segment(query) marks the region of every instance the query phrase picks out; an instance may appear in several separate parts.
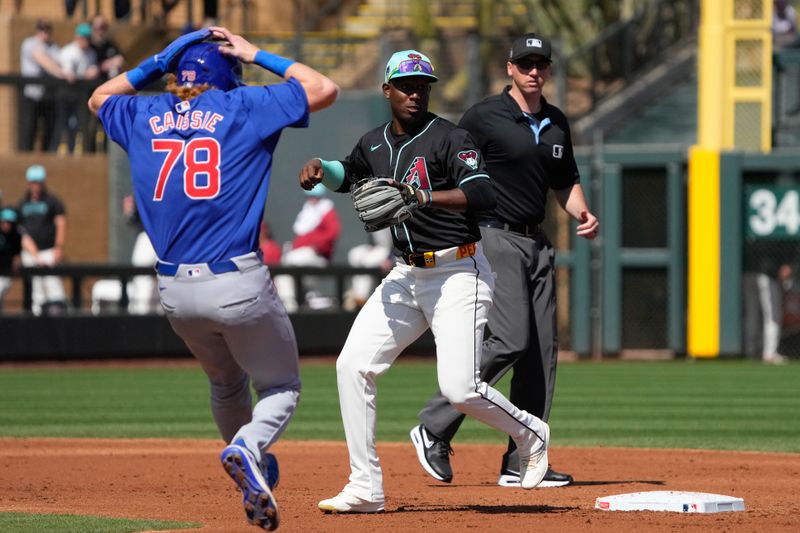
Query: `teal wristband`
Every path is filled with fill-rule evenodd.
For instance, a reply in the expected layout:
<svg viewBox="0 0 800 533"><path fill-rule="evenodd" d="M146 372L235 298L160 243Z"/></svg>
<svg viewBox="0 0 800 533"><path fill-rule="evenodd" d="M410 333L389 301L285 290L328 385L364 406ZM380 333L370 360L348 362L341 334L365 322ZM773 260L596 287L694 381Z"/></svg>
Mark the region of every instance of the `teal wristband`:
<svg viewBox="0 0 800 533"><path fill-rule="evenodd" d="M254 59L254 63L284 78L287 69L296 62L294 61L260 49L256 54Z"/></svg>
<svg viewBox="0 0 800 533"><path fill-rule="evenodd" d="M345 173L344 167L340 161L327 161L320 158L315 158L320 161L324 174L321 182L324 186L333 191L337 191L344 181Z"/></svg>

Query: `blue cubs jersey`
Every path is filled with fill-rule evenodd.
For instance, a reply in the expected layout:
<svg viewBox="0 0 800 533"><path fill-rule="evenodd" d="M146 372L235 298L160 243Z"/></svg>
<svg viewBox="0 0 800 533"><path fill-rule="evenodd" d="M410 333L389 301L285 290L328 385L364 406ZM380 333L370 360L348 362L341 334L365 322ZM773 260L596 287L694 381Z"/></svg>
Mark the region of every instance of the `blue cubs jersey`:
<svg viewBox="0 0 800 533"><path fill-rule="evenodd" d="M309 111L305 91L296 79L284 83L263 87L242 87L226 92L212 89L184 103L170 93L153 96L112 95L103 103L98 115L108 135L128 153L136 204L144 227L160 260L172 263L203 263L219 261L258 250L259 231L267 196L273 155L283 127L307 127Z"/></svg>

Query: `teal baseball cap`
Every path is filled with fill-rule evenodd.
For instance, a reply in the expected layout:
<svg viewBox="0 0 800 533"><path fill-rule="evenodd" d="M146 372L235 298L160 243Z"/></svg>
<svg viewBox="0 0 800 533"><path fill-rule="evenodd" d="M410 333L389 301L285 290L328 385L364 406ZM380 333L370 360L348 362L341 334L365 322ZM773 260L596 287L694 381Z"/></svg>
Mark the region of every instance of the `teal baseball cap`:
<svg viewBox="0 0 800 533"><path fill-rule="evenodd" d="M17 221L17 214L14 210L9 208L4 209L0 210L0 221L15 222Z"/></svg>
<svg viewBox="0 0 800 533"><path fill-rule="evenodd" d="M397 52L392 55L387 63L385 73L385 83L398 78L415 76L428 78L432 82L438 81L438 78L433 74L434 68L429 58L425 55L415 50L406 50Z"/></svg>
<svg viewBox="0 0 800 533"><path fill-rule="evenodd" d="M75 31L75 35L82 37L87 38L91 37L92 30L91 29L91 24L83 22L77 26Z"/></svg>
<svg viewBox="0 0 800 533"><path fill-rule="evenodd" d="M41 165L36 164L29 167L26 172L26 180L29 182L41 182L45 180L46 176L46 172L45 168Z"/></svg>

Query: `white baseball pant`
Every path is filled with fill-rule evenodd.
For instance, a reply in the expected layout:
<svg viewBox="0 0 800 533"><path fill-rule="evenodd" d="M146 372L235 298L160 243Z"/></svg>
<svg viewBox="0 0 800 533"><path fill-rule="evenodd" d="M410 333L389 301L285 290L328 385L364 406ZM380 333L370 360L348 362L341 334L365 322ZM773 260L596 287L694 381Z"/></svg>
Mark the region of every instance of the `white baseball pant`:
<svg viewBox="0 0 800 533"><path fill-rule="evenodd" d="M57 276L37 276L32 278L32 310L34 314L41 315L43 305L48 302L66 302L66 296L61 278ZM55 249L51 248L38 251L38 258L24 250L20 253L23 266L29 267L41 265L55 266Z"/></svg>
<svg viewBox="0 0 800 533"><path fill-rule="evenodd" d="M435 338L438 384L445 397L458 409L520 441L534 431L544 431L541 420L515 407L500 393L478 378L482 341L494 283L491 268L479 243L474 257L456 258L457 247L436 252L436 267L424 268L398 263L376 289L358 314L337 362L337 380L342 416L350 458L351 472L345 491L368 501L376 502L384 500L382 473L376 448L376 378L387 370L402 351L430 327Z"/></svg>

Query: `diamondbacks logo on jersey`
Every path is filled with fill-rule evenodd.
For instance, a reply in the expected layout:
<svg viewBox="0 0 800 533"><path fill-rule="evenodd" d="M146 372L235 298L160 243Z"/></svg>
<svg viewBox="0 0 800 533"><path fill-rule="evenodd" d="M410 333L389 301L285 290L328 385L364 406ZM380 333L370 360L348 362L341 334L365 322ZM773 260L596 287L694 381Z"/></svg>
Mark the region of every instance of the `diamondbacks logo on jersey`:
<svg viewBox="0 0 800 533"><path fill-rule="evenodd" d="M458 158L464 162L465 164L473 170L476 170L478 166L478 155L477 151L473 150L469 150L465 151L462 151L457 154Z"/></svg>
<svg viewBox="0 0 800 533"><path fill-rule="evenodd" d="M561 145L556 145L558 144L554 145L553 146L553 157L559 159L563 158L563 153L564 147Z"/></svg>
<svg viewBox="0 0 800 533"><path fill-rule="evenodd" d="M406 172L402 180L402 181L411 185L418 189L431 190L427 169L426 162L424 157L416 157Z"/></svg>

